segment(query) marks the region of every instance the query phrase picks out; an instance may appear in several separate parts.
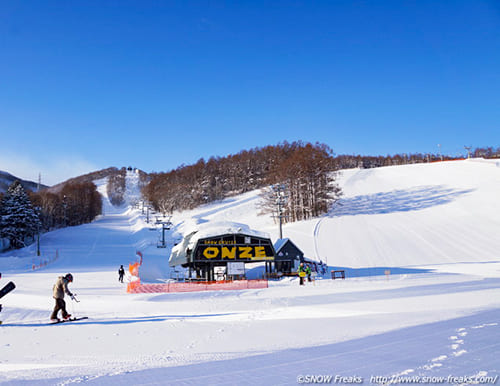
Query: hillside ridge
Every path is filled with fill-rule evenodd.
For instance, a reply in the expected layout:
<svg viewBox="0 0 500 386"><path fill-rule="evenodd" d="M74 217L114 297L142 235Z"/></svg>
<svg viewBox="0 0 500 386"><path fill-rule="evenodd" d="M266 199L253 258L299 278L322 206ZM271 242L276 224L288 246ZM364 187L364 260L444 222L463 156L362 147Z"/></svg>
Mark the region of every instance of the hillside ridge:
<svg viewBox="0 0 500 386"><path fill-rule="evenodd" d="M38 191L38 183L31 181L22 179L5 171L0 171L0 193L6 192L9 186L15 181L19 181L25 190ZM48 186L41 184L40 189L48 188Z"/></svg>

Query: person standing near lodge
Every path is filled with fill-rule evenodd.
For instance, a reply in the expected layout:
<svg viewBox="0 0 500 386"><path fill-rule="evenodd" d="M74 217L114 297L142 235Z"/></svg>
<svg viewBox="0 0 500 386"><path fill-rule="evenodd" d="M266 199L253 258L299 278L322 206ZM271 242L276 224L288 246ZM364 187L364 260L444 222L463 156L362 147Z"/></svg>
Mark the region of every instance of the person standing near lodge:
<svg viewBox="0 0 500 386"><path fill-rule="evenodd" d="M301 262L299 266L297 271L299 275L299 285L304 285L304 278L306 275L306 269L303 262Z"/></svg>
<svg viewBox="0 0 500 386"><path fill-rule="evenodd" d="M119 282L123 283L123 280L125 272L123 265L121 265L118 271L119 275Z"/></svg>
<svg viewBox="0 0 500 386"><path fill-rule="evenodd" d="M66 320L72 316L66 310L66 304L64 300L64 295L67 294L73 299L74 295L69 291L68 286L69 283L73 282L73 277L71 273L69 273L64 276L60 276L57 280L53 287L53 297L55 300L55 306L50 318L52 322L56 322L60 321L57 314L61 309L63 319Z"/></svg>
<svg viewBox="0 0 500 386"><path fill-rule="evenodd" d="M311 282L312 280L311 281L311 276L312 272L310 264L307 264L306 269L305 267L305 272L307 276L308 281Z"/></svg>

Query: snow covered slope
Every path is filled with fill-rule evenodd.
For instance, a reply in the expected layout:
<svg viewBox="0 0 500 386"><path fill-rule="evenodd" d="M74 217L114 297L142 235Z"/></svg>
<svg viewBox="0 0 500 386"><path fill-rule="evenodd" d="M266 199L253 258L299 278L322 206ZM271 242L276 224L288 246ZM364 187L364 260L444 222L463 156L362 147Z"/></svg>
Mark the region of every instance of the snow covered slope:
<svg viewBox="0 0 500 386"><path fill-rule="evenodd" d="M454 262L465 262L498 260L500 248L500 199L500 162L478 159L471 160L366 169L356 169L343 171L339 180L345 195L328 215L318 219L285 225L283 232L285 237L291 238L309 257L336 267L395 267ZM244 195L175 216L179 220L193 219L207 221L229 220L247 223L254 229L260 229L271 234L274 241L279 237L278 227L268 217L258 216L258 192L251 192Z"/></svg>
<svg viewBox="0 0 500 386"><path fill-rule="evenodd" d="M127 169L125 177L125 189L124 200L125 204L131 205L137 202L141 199L140 184L140 177L138 169Z"/></svg>
<svg viewBox="0 0 500 386"><path fill-rule="evenodd" d="M332 264L350 267L385 266L398 266L496 260L499 256L500 246L500 203L498 199L500 190L500 168L497 162L458 161L445 163L425 164L345 172L342 185L346 195L337 208L315 225L315 256L323 257Z"/></svg>
<svg viewBox="0 0 500 386"><path fill-rule="evenodd" d="M236 291L162 294L126 294L124 284L118 282L117 268L137 260L136 250L143 252L144 262L140 269L142 281L161 282L177 274L168 268L168 257L173 244L195 224L226 221L242 223L277 238L278 227L269 216L258 216L258 191L173 215L174 228L166 234L167 248L156 248L161 233L140 210L112 207L106 197L105 180L98 182L104 201L104 215L89 224L58 230L41 236L42 257L37 259L34 246L0 255L1 286L12 280L18 287L1 300L4 308L0 315L0 384L32 384L52 385L82 382L93 384L223 385L246 384L272 385L297 383L313 375L358 377L366 384L387 384L391 380L402 382L413 376L440 384L491 383L499 375L500 359L500 215L500 164L491 161L471 160L454 162L344 171L340 181L345 193L340 205L322 218L286 225L283 236L291 238L309 257L327 261L331 267L347 267L348 280L331 280L326 277L300 288L294 278L271 283L268 289ZM69 312L90 319L53 326L47 324L53 302L51 288L58 275L72 272L76 280L69 286L82 302L68 304ZM389 267L391 276L382 275Z"/></svg>

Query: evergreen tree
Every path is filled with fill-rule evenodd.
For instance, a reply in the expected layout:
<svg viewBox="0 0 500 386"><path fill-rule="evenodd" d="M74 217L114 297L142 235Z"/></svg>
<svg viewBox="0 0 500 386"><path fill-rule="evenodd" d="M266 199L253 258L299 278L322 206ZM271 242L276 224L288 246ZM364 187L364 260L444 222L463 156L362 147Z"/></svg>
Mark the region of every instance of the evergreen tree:
<svg viewBox="0 0 500 386"><path fill-rule="evenodd" d="M28 196L19 181L15 181L8 189L3 198L0 207L0 237L9 239L10 245L14 248L19 248L25 246L25 241L29 239L33 240L41 224L39 219Z"/></svg>

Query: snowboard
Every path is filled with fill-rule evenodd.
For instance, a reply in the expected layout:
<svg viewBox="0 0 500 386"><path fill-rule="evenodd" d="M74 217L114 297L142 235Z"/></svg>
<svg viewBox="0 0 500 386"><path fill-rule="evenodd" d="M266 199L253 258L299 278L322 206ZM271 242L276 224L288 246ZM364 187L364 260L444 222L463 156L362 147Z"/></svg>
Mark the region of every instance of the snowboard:
<svg viewBox="0 0 500 386"><path fill-rule="evenodd" d="M5 285L0 291L0 298L1 298L10 292L14 289L16 288L14 283L11 281Z"/></svg>
<svg viewBox="0 0 500 386"><path fill-rule="evenodd" d="M69 322L81 320L86 319L88 319L88 317L84 316L86 317L78 317L67 319L66 320L62 319L58 321L54 322L49 323L51 324L59 324Z"/></svg>

